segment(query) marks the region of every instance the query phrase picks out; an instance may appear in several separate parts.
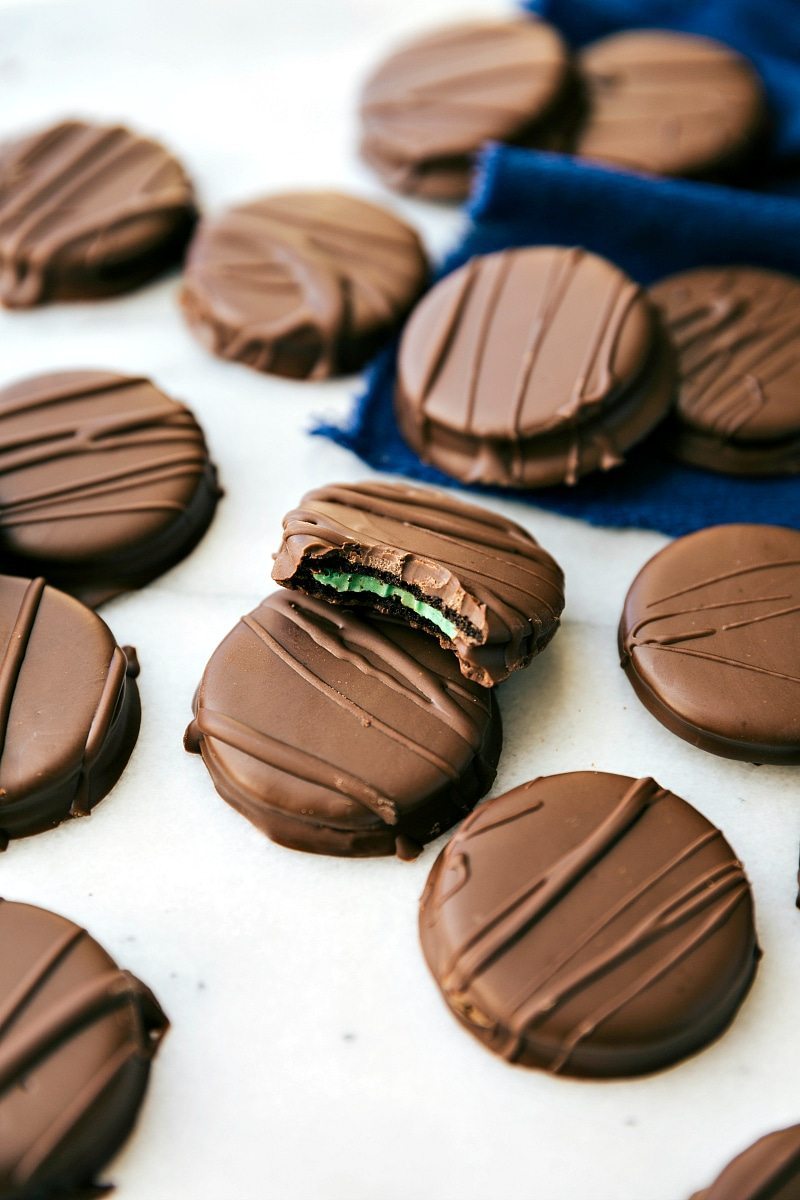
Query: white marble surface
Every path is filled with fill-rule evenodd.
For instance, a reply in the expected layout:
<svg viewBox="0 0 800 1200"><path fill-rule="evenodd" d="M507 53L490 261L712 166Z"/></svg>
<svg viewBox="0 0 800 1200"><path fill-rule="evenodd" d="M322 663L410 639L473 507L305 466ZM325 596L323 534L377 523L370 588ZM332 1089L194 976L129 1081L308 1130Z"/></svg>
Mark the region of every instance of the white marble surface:
<svg viewBox="0 0 800 1200"><path fill-rule="evenodd" d="M714 759L672 737L640 708L617 665L614 629L627 584L663 540L649 533L600 531L511 502L495 505L528 526L562 562L569 582L566 621L551 649L500 693L507 736L496 791L536 774L592 767L655 777L694 803L727 832L753 879L765 957L755 988L729 1034L691 1061L648 1080L596 1085L552 1079L497 1062L455 1024L428 978L416 941L416 901L438 846L413 863L311 858L275 847L217 797L200 762L180 748L193 690L209 653L237 618L264 594L283 512L311 485L366 474L348 453L305 434L314 414L344 411L356 382L299 386L215 361L186 333L176 309L175 278L118 301L0 316L1 378L63 366L96 365L147 373L194 408L205 426L228 493L209 534L190 559L142 592L113 602L102 612L120 640L139 647L144 718L140 740L123 780L90 819L12 846L0 863L1 893L51 907L86 925L122 962L152 985L173 1021L136 1134L108 1171L124 1200L488 1200L683 1200L756 1135L800 1117L797 997L800 990L800 916L793 907L798 838L798 772ZM164 137L186 159L207 208L290 184L337 184L381 194L353 157L355 81L395 35L465 11L460 0L158 0L20 0L0 4L0 135L68 113L124 119ZM439 250L456 235L458 215L408 201L400 205ZM502 11L500 0L472 1L469 11Z"/></svg>

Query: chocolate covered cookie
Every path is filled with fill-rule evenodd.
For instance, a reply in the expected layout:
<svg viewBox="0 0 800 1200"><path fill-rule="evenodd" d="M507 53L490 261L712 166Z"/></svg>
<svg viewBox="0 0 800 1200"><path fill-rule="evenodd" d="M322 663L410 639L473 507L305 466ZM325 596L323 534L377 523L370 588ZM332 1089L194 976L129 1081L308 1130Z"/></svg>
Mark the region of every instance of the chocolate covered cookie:
<svg viewBox="0 0 800 1200"><path fill-rule="evenodd" d="M613 467L666 416L673 399L675 380L674 356L653 306L640 288L613 264L585 250L538 246L477 257L439 282L416 308L404 331L399 356L395 411L402 434L420 458L459 480L521 488L576 482L590 472Z"/></svg>
<svg viewBox="0 0 800 1200"><path fill-rule="evenodd" d="M800 474L800 281L791 277L754 267L711 267L684 272L660 281L649 292L663 316L678 352L679 388L672 443L676 456L687 463L721 472L746 475Z"/></svg>
<svg viewBox="0 0 800 1200"><path fill-rule="evenodd" d="M730 48L709 38L662 30L631 30L611 35L584 48L577 61L588 93L587 117L575 145L578 155L628 169L659 175L717 179L739 171L756 152L766 124L764 88L751 63Z"/></svg>
<svg viewBox="0 0 800 1200"><path fill-rule="evenodd" d="M179 162L160 144L120 126L104 126L66 120L43 131L0 145L0 302L11 308L23 308L49 301L89 299L128 291L158 274L180 259L197 216L192 186Z"/></svg>
<svg viewBox="0 0 800 1200"><path fill-rule="evenodd" d="M800 763L800 531L776 526L724 525L708 528L671 543L644 565L628 592L619 629L619 644L623 667L641 702L667 728L697 747L730 758L761 763Z"/></svg>
<svg viewBox="0 0 800 1200"><path fill-rule="evenodd" d="M579 115L578 88L565 44L556 30L542 21L519 19L462 23L425 34L399 48L378 66L363 88L360 103L362 156L390 188L439 200L458 200L467 195L476 151L489 139L548 149L565 149Z"/></svg>
<svg viewBox="0 0 800 1200"><path fill-rule="evenodd" d="M652 781L595 772L582 772L539 778L481 806L460 828L436 860L420 903L420 932L425 958L452 1012L482 1043L511 1062L569 1075L600 1078L639 1075L665 1067L700 1049L726 1029L751 985L758 958L750 887L739 862L720 832L689 804Z"/></svg>
<svg viewBox="0 0 800 1200"><path fill-rule="evenodd" d="M797 1200L800 1195L800 1124L763 1136L733 1160L710 1186L695 1194L691 1200Z"/></svg>
<svg viewBox="0 0 800 1200"><path fill-rule="evenodd" d="M181 297L182 308L193 331L217 355L264 371L294 378L320 379L359 369L394 331L420 294L427 276L427 260L417 233L388 210L352 196L326 190L273 195L241 205L202 222L190 248Z"/></svg>
<svg viewBox="0 0 800 1200"><path fill-rule="evenodd" d="M210 460L202 431L189 410L166 395L145 378L95 370L69 370L29 378L0 389L0 564L5 571L27 575L43 573L49 581L93 606L124 591L144 585L184 558L202 537L212 519L219 495L215 469Z"/></svg>
<svg viewBox="0 0 800 1200"><path fill-rule="evenodd" d="M46 1197L90 1197L107 1190L98 1185L97 1175L129 1135L146 1091L152 1060L169 1024L153 994L137 978L118 968L111 958L85 931L64 918L27 904L0 901L0 1186L4 1200L42 1200Z"/></svg>
<svg viewBox="0 0 800 1200"><path fill-rule="evenodd" d="M0 575L0 849L5 849L9 840L51 829L67 818L86 815L113 787L128 761L139 731L140 709L135 675L139 672L134 650L119 648L105 622L80 602L49 586L41 579L30 580Z"/></svg>
<svg viewBox="0 0 800 1200"><path fill-rule="evenodd" d="M463 675L489 688L529 662L555 634L564 604L563 575L556 562L523 528L493 512L455 500L444 492L397 483L336 484L310 491L284 519L283 541L274 561L273 578L286 587L297 588L330 602L373 609L427 632L456 654Z"/></svg>
<svg viewBox="0 0 800 1200"><path fill-rule="evenodd" d="M398 854L406 859L466 814L492 784L501 744L500 717L493 694L460 677L456 660L432 639L396 623L369 619L298 593L279 590L241 620L211 657L194 701L194 718L186 734L186 748L201 754L220 795L277 843L306 851L347 856Z"/></svg>

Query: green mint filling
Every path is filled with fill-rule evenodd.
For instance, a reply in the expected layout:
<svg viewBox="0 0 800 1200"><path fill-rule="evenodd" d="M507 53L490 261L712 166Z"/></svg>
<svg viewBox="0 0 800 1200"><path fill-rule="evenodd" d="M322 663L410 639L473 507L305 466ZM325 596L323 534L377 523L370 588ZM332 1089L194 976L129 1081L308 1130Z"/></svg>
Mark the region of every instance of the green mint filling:
<svg viewBox="0 0 800 1200"><path fill-rule="evenodd" d="M447 619L443 613L403 588L387 583L369 575L328 570L312 571L313 578L321 585L333 588L341 593L369 592L382 597L393 597L399 600L401 604L440 629L448 638L453 639L458 631L456 625Z"/></svg>

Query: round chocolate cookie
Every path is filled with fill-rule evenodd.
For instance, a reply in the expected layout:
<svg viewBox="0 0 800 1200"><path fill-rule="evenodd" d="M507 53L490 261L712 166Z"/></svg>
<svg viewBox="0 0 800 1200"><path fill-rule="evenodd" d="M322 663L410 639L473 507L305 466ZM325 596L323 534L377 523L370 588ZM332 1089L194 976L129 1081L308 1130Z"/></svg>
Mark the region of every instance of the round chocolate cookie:
<svg viewBox="0 0 800 1200"><path fill-rule="evenodd" d="M68 818L87 815L117 782L135 745L140 725L140 702L135 677L139 670L134 650L120 648L105 623L83 604L37 579L30 580L0 575L0 849L5 849L9 840L52 828Z"/></svg>
<svg viewBox="0 0 800 1200"><path fill-rule="evenodd" d="M725 525L708 528L671 543L645 564L628 592L618 632L622 666L644 706L672 732L700 748L725 757L760 763L800 763L800 531L777 526Z"/></svg>
<svg viewBox="0 0 800 1200"><path fill-rule="evenodd" d="M468 193L475 153L488 139L548 149L565 149L579 117L578 88L565 44L556 30L544 22L528 19L460 23L424 35L398 49L380 64L364 86L360 103L362 156L390 188L439 200L459 200Z"/></svg>
<svg viewBox="0 0 800 1200"><path fill-rule="evenodd" d="M192 186L179 162L160 144L120 126L100 126L77 121L65 121L37 133L0 146L0 302L11 308L23 308L49 301L88 299L128 291L179 261L197 216Z"/></svg>
<svg viewBox="0 0 800 1200"><path fill-rule="evenodd" d="M800 1195L800 1124L764 1136L735 1158L709 1187L695 1194L691 1200L797 1200Z"/></svg>
<svg viewBox="0 0 800 1200"><path fill-rule="evenodd" d="M220 494L202 431L190 411L143 378L93 370L71 370L27 378L0 390L0 561L5 571L27 575L42 573L53 583L93 606L126 590L144 585L189 554L209 526Z"/></svg>
<svg viewBox="0 0 800 1200"><path fill-rule="evenodd" d="M202 222L190 248L181 297L184 312L195 333L217 355L264 371L295 378L319 379L359 369L401 322L424 287L428 269L425 253L417 234L390 211L353 196L325 190L274 195L243 204Z"/></svg>
<svg viewBox="0 0 800 1200"><path fill-rule="evenodd" d="M367 619L296 592L278 591L243 618L212 655L194 701L195 717L186 733L186 748L201 754L220 795L277 843L306 851L347 856L396 854L406 859L468 812L493 783L501 745L500 717L493 694L460 677L456 660L432 639L394 622Z"/></svg>
<svg viewBox="0 0 800 1200"><path fill-rule="evenodd" d="M662 280L650 289L650 296L660 309L677 350L680 380L673 445L676 456L687 463L722 472L746 475L795 474L800 472L800 280L754 267L712 267L688 271Z"/></svg>
<svg viewBox="0 0 800 1200"><path fill-rule="evenodd" d="M580 772L539 778L481 806L459 829L435 862L421 900L420 933L425 957L448 1005L461 1023L491 1050L512 1062L568 1075L601 1078L645 1074L667 1066L700 1049L726 1029L750 987L759 957L749 884L729 844L698 811L653 781L595 772Z"/></svg>
<svg viewBox="0 0 800 1200"><path fill-rule="evenodd" d="M529 664L556 633L564 603L564 575L556 562L520 525L485 509L463 503L442 492L398 483L332 484L306 493L299 507L285 516L282 543L274 561L273 578L281 585L302 590L332 603L371 608L435 636L443 646L455 652L463 675L488 688Z"/></svg>
<svg viewBox="0 0 800 1200"><path fill-rule="evenodd" d="M154 996L136 977L118 968L112 959L85 931L64 918L27 904L0 901L0 1194L4 1200L40 1200L44 1197L100 1195L97 1175L130 1133L145 1093L153 1057L169 1024Z"/></svg>
<svg viewBox="0 0 800 1200"><path fill-rule="evenodd" d="M421 459L464 481L524 488L575 482L590 471L612 468L666 416L673 399L675 379L674 356L653 306L639 287L613 264L584 250L559 247L535 247L476 257L438 283L416 308L404 332L400 350L394 410L403 435Z"/></svg>
<svg viewBox="0 0 800 1200"><path fill-rule="evenodd" d="M766 111L762 83L749 62L727 46L707 38L659 30L632 30L611 35L586 47L578 59L588 94L587 118L577 139L578 155L628 169L660 175L713 179L738 170L756 151L765 127Z"/></svg>

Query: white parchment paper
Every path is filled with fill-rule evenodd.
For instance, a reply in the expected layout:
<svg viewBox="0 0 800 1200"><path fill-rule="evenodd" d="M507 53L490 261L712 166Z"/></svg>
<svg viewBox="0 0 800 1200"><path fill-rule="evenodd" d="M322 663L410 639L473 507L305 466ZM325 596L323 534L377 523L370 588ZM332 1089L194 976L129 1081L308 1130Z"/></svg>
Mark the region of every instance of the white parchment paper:
<svg viewBox="0 0 800 1200"><path fill-rule="evenodd" d="M266 592L282 515L310 485L367 474L347 452L305 434L314 414L344 412L355 380L303 386L211 359L186 331L177 310L175 277L120 300L0 315L0 380L60 367L93 365L145 373L192 406L205 426L227 493L211 531L189 560L149 587L102 610L118 639L139 648L144 717L140 741L122 781L90 819L14 845L0 860L0 894L51 907L84 925L156 991L172 1021L135 1134L107 1173L126 1200L685 1200L758 1134L800 1118L800 915L794 908L800 802L797 770L742 765L705 755L670 735L640 707L617 664L615 627L627 585L664 539L648 533L599 531L512 501L492 504L525 525L562 561L569 590L565 624L547 654L501 690L506 744L496 792L538 774L593 767L658 778L720 824L744 861L755 888L765 956L756 985L732 1029L715 1045L684 1065L642 1081L596 1084L553 1079L497 1061L456 1025L426 973L416 935L416 901L439 846L430 847L417 862L327 860L275 847L218 798L200 761L181 750L191 698L208 655L234 622ZM185 159L209 211L263 191L295 185L344 185L380 198L382 189L355 160L356 82L396 36L465 11L457 0L18 0L0 4L0 136L69 114L125 120L166 140ZM459 214L383 194L420 227L436 252L456 238ZM471 1L469 12L504 11L500 0Z"/></svg>

